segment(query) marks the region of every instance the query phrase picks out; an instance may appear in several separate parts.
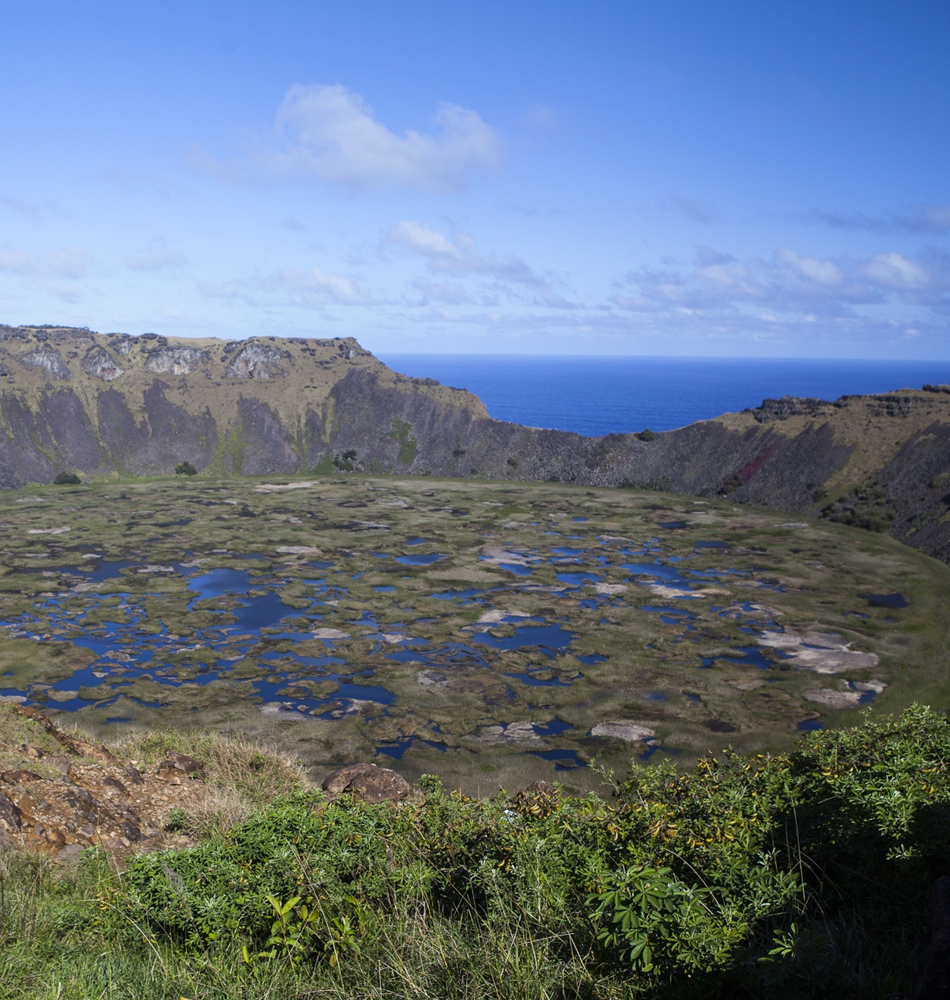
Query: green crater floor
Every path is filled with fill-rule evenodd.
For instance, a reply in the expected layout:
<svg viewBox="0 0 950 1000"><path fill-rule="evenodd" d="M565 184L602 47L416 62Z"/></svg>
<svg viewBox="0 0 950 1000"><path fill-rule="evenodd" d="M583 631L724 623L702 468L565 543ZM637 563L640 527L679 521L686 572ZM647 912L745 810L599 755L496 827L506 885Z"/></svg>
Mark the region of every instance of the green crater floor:
<svg viewBox="0 0 950 1000"><path fill-rule="evenodd" d="M950 568L879 534L729 504L651 493L528 484L346 477L311 480L167 480L64 488L42 487L0 494L0 692L66 714L87 728L116 736L125 728L200 727L253 734L294 750L317 773L342 763L367 760L394 767L411 779L429 770L470 792L485 793L545 778L578 790L599 782L598 770L668 756L685 763L728 742L745 751L787 746L803 728L853 723L863 704L891 712L916 700L947 707Z"/></svg>

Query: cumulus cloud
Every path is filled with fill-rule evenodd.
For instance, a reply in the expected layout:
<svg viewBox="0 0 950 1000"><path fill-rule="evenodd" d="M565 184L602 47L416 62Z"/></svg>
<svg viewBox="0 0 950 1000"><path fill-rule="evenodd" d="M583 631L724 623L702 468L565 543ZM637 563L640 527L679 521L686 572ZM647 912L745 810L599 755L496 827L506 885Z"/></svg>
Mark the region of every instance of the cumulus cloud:
<svg viewBox="0 0 950 1000"><path fill-rule="evenodd" d="M769 259L754 258L740 262L732 256L701 248L690 266L642 269L630 275L612 300L615 306L644 313L704 314L710 317L751 311L762 319L778 315L807 317L809 322L828 317L857 316L862 308L891 304L948 308L947 292L950 287L950 265L942 267L942 256L931 254L926 264L894 252L879 253L865 260L839 259L831 260L805 255L783 246Z"/></svg>
<svg viewBox="0 0 950 1000"><path fill-rule="evenodd" d="M343 86L295 85L286 94L276 115L276 145L259 151L258 160L266 169L278 173L303 174L361 189L401 186L427 191L447 191L465 188L473 171L498 165L502 146L497 132L474 111L442 102L433 117L435 128L431 134L409 129L398 135L377 119L362 97Z"/></svg>

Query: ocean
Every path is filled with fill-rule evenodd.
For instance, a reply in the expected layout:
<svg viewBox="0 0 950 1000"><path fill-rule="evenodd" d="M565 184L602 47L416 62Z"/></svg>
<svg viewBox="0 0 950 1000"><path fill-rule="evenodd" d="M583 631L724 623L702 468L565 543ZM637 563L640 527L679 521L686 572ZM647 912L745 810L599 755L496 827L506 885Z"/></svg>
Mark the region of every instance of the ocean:
<svg viewBox="0 0 950 1000"><path fill-rule="evenodd" d="M414 355L386 353L378 357L401 374L435 379L446 385L469 390L481 398L492 417L529 426L571 431L590 436L647 429L662 431L761 404L763 399L788 395L834 400L845 394L880 393L902 388L919 388L926 383L950 383L950 361L922 361L838 360L553 356Z"/></svg>

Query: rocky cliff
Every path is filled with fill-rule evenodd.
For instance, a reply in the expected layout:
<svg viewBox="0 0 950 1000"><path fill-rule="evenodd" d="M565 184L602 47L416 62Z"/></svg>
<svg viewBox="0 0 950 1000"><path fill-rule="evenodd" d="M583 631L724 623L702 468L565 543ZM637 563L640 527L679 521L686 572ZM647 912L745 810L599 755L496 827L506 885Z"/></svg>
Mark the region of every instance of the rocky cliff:
<svg viewBox="0 0 950 1000"><path fill-rule="evenodd" d="M491 419L477 396L427 379L408 378L390 370L352 339L256 338L235 342L110 334L54 327L0 327L0 488L50 482L62 470L97 476L166 474L185 461L202 471L256 475L358 471L562 481L581 484L654 488L707 496L727 495L741 502L827 517L890 534L950 562L950 386L933 386L881 395L844 397L834 402L795 399L767 400L760 407L659 434L650 440L619 433L600 438L528 428Z"/></svg>

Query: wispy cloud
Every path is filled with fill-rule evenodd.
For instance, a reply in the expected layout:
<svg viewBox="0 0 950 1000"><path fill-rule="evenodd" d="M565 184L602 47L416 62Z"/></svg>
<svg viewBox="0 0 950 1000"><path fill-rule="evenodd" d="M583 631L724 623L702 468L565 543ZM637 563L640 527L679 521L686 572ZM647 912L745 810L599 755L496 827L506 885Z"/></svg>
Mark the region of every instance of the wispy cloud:
<svg viewBox="0 0 950 1000"><path fill-rule="evenodd" d="M252 153L258 165L273 175L307 175L359 189L406 187L426 191L450 191L465 188L476 170L497 166L502 155L499 134L474 111L443 102L433 116L434 130L430 133L410 129L398 134L379 121L362 97L343 86L295 85L288 91L277 112L274 133Z"/></svg>
<svg viewBox="0 0 950 1000"><path fill-rule="evenodd" d="M462 277L479 277L492 282L486 290L520 298L536 305L562 309L574 309L577 305L558 293L522 259L512 256L501 257L479 251L472 235L459 232L450 236L428 225L410 220L401 220L392 227L382 240L382 248L394 246L424 258L430 271Z"/></svg>
<svg viewBox="0 0 950 1000"><path fill-rule="evenodd" d="M80 279L86 275L89 267L89 255L77 245L54 249L43 255L38 256L24 250L7 246L0 248L0 272L6 272L28 277L67 279Z"/></svg>
<svg viewBox="0 0 950 1000"><path fill-rule="evenodd" d="M185 254L167 247L158 241L148 247L127 257L125 261L127 268L134 271L145 272L180 268L190 263L189 259Z"/></svg>
<svg viewBox="0 0 950 1000"><path fill-rule="evenodd" d="M39 223L53 217L62 217L64 213L59 207L50 202L36 203L24 201L18 198L10 197L0 197L0 204L10 212L29 222Z"/></svg>
<svg viewBox="0 0 950 1000"><path fill-rule="evenodd" d="M199 285L199 290L204 297L243 302L250 305L263 306L290 301L309 307L336 305L350 306L359 305L371 305L374 301L370 293L349 277L328 274L318 267L305 270L287 268L281 269L267 276L251 276L218 283L206 283Z"/></svg>
<svg viewBox="0 0 950 1000"><path fill-rule="evenodd" d="M662 203L662 207L669 211L679 214L696 223L709 224L720 221L721 215L718 209L706 202L676 194L670 194Z"/></svg>
<svg viewBox="0 0 950 1000"><path fill-rule="evenodd" d="M922 203L901 210L888 212L880 215L822 210L816 210L811 214L814 219L833 228L845 230L885 233L940 234L950 233L950 204L936 204Z"/></svg>

